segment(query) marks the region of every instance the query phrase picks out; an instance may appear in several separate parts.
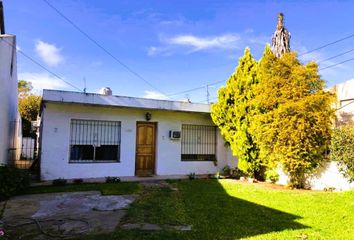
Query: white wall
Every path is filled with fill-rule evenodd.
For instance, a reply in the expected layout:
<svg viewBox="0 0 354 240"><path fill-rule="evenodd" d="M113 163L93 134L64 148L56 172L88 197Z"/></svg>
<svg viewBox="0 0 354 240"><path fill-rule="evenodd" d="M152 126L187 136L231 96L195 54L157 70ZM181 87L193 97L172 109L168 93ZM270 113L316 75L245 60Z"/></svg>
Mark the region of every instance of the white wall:
<svg viewBox="0 0 354 240"><path fill-rule="evenodd" d="M354 121L354 79L353 79L341 83L334 86L331 91L335 93L337 98L337 102L335 108L337 108L336 114L337 118L337 126L340 125L346 124Z"/></svg>
<svg viewBox="0 0 354 240"><path fill-rule="evenodd" d="M151 122L157 122L157 142L156 165L156 175L188 174L192 172L199 174L215 173L231 162L230 154L224 146L224 142L220 136L218 137L217 150L218 165L215 167L213 162L181 162L181 147L180 140L170 140L168 135L170 130L180 130L183 123L190 124L213 125L209 114L201 113L193 113L177 112L156 110L145 110L121 108L91 106L74 104L46 103L42 113L42 136L41 157L41 179L48 180L59 178L84 178L114 176L134 176L135 169L136 125L136 121L144 121L145 113L148 111L152 114ZM121 121L121 154L119 163L69 163L70 119L85 119L100 120ZM236 165L236 159L233 165Z"/></svg>
<svg viewBox="0 0 354 240"><path fill-rule="evenodd" d="M8 159L9 148L17 146L16 139L17 125L16 123L18 119L17 106L17 76L16 53L16 40L15 36L9 35L0 35L0 130L0 164L5 164Z"/></svg>
<svg viewBox="0 0 354 240"><path fill-rule="evenodd" d="M341 174L338 167L337 162L332 161L326 163L322 166L317 169L317 171L310 175L307 179L307 186L314 190L323 190L327 188L333 188L337 191L347 190L354 189L354 182L352 183ZM280 169L278 169L279 179L278 184L284 185L288 184L288 176Z"/></svg>

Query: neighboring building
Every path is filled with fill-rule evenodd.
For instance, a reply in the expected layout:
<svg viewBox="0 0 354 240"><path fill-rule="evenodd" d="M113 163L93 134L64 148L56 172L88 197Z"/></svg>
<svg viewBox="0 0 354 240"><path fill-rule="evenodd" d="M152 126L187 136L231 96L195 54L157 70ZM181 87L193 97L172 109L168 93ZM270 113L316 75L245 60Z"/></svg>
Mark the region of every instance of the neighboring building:
<svg viewBox="0 0 354 240"><path fill-rule="evenodd" d="M5 34L2 7L2 2L0 2L0 87L0 130L1 128L0 137L0 165L7 164L10 159L18 157L20 152L16 150L21 144L21 129L19 126L20 119L18 114L17 105L18 104L17 97L17 75L16 52L16 36Z"/></svg>
<svg viewBox="0 0 354 240"><path fill-rule="evenodd" d="M345 178L341 172L337 162L335 161L328 161L330 162L325 162L312 174L308 178L307 185L312 188L310 189L319 190L334 188L336 190L343 190L354 189L354 182L350 182L349 179ZM340 83L334 86L327 90L336 95L336 102L333 107L336 109L336 118L335 127L354 122L354 79ZM287 175L279 168L278 173L280 174L280 178L277 184L287 184L289 179Z"/></svg>
<svg viewBox="0 0 354 240"><path fill-rule="evenodd" d="M349 123L354 121L354 79L352 79L336 85L335 86L331 88L331 91L336 94L337 100L336 109L339 109L336 111L337 121L337 125L340 125Z"/></svg>
<svg viewBox="0 0 354 240"><path fill-rule="evenodd" d="M210 105L184 102L148 99L117 96L112 96L110 91L105 91L107 95L64 91L44 90L41 112L40 150L41 154L40 160L41 179L48 180L59 178L71 179L76 178L95 178L109 176L139 176L162 175L185 175L190 173L201 174L213 174L222 169L226 165L233 167L237 166L237 161L232 155L211 119L210 114Z"/></svg>

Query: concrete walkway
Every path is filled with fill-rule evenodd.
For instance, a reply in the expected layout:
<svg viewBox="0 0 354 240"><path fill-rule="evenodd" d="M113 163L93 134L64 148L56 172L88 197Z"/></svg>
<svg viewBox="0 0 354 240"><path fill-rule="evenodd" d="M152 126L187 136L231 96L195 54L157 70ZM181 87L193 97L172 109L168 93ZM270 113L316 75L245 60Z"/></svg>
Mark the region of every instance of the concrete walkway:
<svg viewBox="0 0 354 240"><path fill-rule="evenodd" d="M46 194L26 195L13 198L8 201L5 208L2 221L5 223L5 228L10 239L62 239L77 236L83 234L87 234L112 232L119 224L122 218L126 213L127 207L136 200L136 195L107 196L103 196L97 191L89 192L54 193Z"/></svg>

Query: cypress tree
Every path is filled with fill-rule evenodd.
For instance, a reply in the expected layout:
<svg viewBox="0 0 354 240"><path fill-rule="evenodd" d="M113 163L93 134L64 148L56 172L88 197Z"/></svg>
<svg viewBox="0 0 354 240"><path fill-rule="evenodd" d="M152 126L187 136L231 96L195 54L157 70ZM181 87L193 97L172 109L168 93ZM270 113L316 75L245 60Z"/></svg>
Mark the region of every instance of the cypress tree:
<svg viewBox="0 0 354 240"><path fill-rule="evenodd" d="M251 100L254 96L253 91L254 86L257 84L257 62L251 54L249 49L246 48L243 57L240 58L236 70L227 81L226 86L219 89L218 94L218 101L212 107L211 115L214 122L219 128L224 138L230 145L230 147L234 155L238 157L239 162L238 167L246 173L253 176L256 172L260 170L261 164L258 160L258 148L254 141L253 137L249 132L249 128L252 109Z"/></svg>

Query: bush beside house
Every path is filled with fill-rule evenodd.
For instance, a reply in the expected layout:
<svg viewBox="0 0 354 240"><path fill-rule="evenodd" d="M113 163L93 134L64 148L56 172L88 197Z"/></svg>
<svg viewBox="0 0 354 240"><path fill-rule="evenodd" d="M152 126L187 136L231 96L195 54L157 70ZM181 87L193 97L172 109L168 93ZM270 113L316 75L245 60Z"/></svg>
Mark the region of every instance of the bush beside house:
<svg viewBox="0 0 354 240"><path fill-rule="evenodd" d="M352 182L354 181L354 124L345 125L334 129L331 141L331 147L330 156L331 160L338 162L339 169L342 174Z"/></svg>
<svg viewBox="0 0 354 240"><path fill-rule="evenodd" d="M27 170L18 169L10 166L0 166L0 201L7 199L10 197L21 193L29 187L30 183L30 176Z"/></svg>

